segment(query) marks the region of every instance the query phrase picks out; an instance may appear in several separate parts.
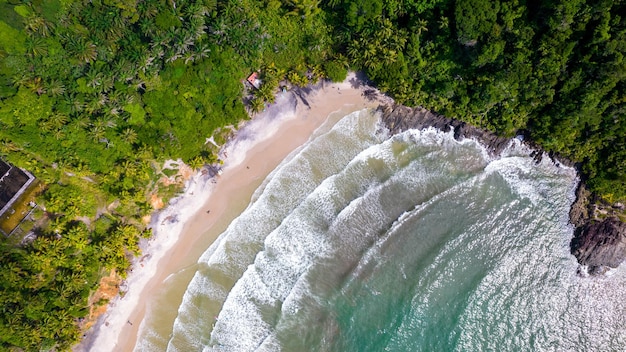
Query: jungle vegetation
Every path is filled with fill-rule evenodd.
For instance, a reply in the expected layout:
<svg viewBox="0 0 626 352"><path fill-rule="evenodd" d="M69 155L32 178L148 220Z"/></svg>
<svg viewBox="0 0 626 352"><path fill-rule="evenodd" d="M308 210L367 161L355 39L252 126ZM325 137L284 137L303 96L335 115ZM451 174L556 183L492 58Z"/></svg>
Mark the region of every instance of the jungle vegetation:
<svg viewBox="0 0 626 352"><path fill-rule="evenodd" d="M283 78L300 87L322 77L342 81L348 69L363 70L378 87L404 105L419 105L507 136L523 132L547 150L581 163L583 176L590 189L608 202L626 201L626 26L624 1L556 0L547 1L423 0L0 0L0 157L30 171L48 186L38 202L44 207L33 240L15 244L10 238L0 240L0 350L65 350L81 338L80 322L88 311L87 303L101 276L111 269L124 273L139 250L138 240L151 235L141 218L152 211L148 198L163 173L159 166L165 159L181 159L193 167L217 162L216 149L204 141L213 134L221 144L226 136L219 129L247 118L246 109L257 112L273 101L278 84ZM259 71L264 83L244 105L242 80L252 71Z"/></svg>

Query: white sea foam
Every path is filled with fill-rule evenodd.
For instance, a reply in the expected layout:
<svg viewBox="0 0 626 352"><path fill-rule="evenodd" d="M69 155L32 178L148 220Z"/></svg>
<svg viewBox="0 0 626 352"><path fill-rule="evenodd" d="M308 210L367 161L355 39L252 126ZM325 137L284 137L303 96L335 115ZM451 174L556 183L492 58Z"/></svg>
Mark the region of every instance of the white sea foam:
<svg viewBox="0 0 626 352"><path fill-rule="evenodd" d="M233 351L252 351L269 333L271 325L265 320L259 306L273 307L278 302L272 297L272 293L264 283L258 278L254 269L250 268L234 286L219 315L213 331L212 339L209 346L205 347L204 351L226 348Z"/></svg>
<svg viewBox="0 0 626 352"><path fill-rule="evenodd" d="M533 158L529 157L529 151L528 147L519 144L519 141L515 140L514 144L500 159L492 161L486 168L486 173L490 173L494 172L502 176L511 187L511 189L518 193L521 197L528 199L535 205L542 201L550 201L563 194L554 194L555 191L559 190L555 183L563 184L563 179L567 180L576 177L576 170L570 167L556 167L549 158L543 158L539 164Z"/></svg>

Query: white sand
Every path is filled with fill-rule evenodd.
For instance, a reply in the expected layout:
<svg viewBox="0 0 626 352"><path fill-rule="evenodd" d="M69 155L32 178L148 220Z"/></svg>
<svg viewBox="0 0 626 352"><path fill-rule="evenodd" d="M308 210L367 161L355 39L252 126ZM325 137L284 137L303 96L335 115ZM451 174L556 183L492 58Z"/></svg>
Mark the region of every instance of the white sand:
<svg viewBox="0 0 626 352"><path fill-rule="evenodd" d="M203 234L218 222L221 215L226 214L234 193L250 184L254 180L263 179L291 152L307 141L316 129L323 124L332 112L342 110L349 112L379 105L380 101L367 101L362 94L364 87L352 87L361 83L351 74L344 82L336 84L326 84L304 97L310 107L291 92L280 93L273 105L240 128L233 139L219 153L225 161L222 175L213 179L199 173L188 181L183 194L172 200L165 209L153 215L152 224L154 236L143 248L143 256L137 259L122 288L125 294L112 301L107 311L75 350L80 351L132 351L136 343L139 328L146 314L152 295L169 276L196 262L199 256L215 238L202 238Z"/></svg>

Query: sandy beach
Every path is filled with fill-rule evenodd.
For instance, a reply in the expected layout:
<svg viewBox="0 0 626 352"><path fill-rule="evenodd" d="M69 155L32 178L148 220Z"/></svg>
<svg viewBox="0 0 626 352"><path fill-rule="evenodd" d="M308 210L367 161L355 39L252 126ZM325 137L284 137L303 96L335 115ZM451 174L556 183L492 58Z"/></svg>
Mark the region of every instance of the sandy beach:
<svg viewBox="0 0 626 352"><path fill-rule="evenodd" d="M308 140L317 128L323 125L331 113L341 111L342 115L368 107L378 106L380 101L366 99L362 93L368 88L351 73L343 83L324 83L298 94L293 91L279 93L275 103L239 128L234 137L221 150L220 155L225 162L222 175L214 178L200 172L187 182L184 192L168 204L166 208L154 214L152 220L153 238L144 245L142 257L135 260L133 268L121 288L124 293L111 302L107 311L87 334L83 342L76 347L75 351L133 351L139 332L156 294L171 276L195 264L200 256L215 240L219 234L246 206L253 191L270 172L288 155Z"/></svg>

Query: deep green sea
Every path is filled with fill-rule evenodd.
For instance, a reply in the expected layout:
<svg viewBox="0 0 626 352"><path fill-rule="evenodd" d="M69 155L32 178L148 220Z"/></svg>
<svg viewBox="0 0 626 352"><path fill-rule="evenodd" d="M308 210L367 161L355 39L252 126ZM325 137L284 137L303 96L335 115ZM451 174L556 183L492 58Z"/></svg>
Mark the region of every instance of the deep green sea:
<svg viewBox="0 0 626 352"><path fill-rule="evenodd" d="M290 155L260 186L246 209L201 257L168 336L147 335L137 344L138 351L487 351L626 351L626 269L618 268L605 277L587 278L576 275L577 263L568 250L573 231L567 216L577 181L575 170L552 162L547 156L538 165L529 155L531 151L514 139L501 156L493 156L474 140L455 141L452 134L431 129L409 131L390 137L374 113L365 110L348 115Z"/></svg>

